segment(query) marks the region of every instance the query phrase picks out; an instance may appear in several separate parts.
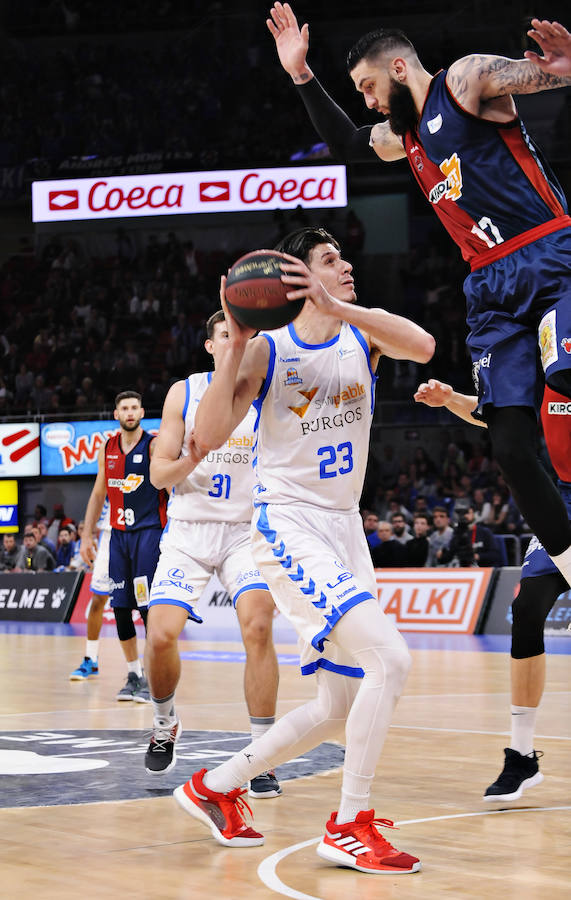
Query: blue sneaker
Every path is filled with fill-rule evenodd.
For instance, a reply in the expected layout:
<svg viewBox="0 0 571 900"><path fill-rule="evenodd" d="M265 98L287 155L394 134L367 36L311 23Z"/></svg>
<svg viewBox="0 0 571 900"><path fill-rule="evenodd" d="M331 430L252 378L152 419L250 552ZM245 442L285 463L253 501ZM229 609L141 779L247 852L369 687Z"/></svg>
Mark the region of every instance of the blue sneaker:
<svg viewBox="0 0 571 900"><path fill-rule="evenodd" d="M99 672L97 660L95 661L88 657L84 657L84 659L80 666L71 673L69 677L71 681L79 681L93 677L98 676Z"/></svg>

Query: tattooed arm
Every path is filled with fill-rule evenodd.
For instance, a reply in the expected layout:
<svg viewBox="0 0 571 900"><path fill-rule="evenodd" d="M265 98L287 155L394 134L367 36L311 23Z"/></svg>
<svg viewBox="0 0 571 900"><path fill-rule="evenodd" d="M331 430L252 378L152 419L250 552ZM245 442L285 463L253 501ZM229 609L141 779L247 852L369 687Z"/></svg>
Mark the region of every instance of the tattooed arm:
<svg viewBox="0 0 571 900"><path fill-rule="evenodd" d="M447 84L456 100L470 112L500 120L513 115L516 110L510 95L537 92L571 85L571 34L562 26L557 23L541 22L535 19L531 21L534 28L528 32L539 44L544 52L543 57L528 50L526 59L512 60L504 57L474 54L463 58L452 64L447 74Z"/></svg>

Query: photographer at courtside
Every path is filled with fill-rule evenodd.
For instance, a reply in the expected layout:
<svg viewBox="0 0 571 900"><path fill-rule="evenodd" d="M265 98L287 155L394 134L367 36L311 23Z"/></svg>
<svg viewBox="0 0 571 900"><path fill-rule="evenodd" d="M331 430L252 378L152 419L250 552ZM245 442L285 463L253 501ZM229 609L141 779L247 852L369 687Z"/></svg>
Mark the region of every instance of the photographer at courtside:
<svg viewBox="0 0 571 900"><path fill-rule="evenodd" d="M478 566L483 567L495 567L501 564L500 556L492 532L485 526L475 522L474 508L467 499L459 499L454 507L458 520L451 540L447 547L443 547L439 561L441 564L464 567Z"/></svg>

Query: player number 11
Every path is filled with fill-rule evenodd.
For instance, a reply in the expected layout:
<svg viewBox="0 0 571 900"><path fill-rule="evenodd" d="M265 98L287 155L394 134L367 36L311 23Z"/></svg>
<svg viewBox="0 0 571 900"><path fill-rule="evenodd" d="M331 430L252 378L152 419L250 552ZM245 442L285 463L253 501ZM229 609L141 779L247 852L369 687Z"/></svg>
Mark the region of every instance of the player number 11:
<svg viewBox="0 0 571 900"><path fill-rule="evenodd" d="M488 248L492 248L503 242L503 239L497 226L493 223L489 217L485 216L479 220L478 225L473 225L471 231L474 234L487 244ZM491 236L485 232L487 228L491 234Z"/></svg>

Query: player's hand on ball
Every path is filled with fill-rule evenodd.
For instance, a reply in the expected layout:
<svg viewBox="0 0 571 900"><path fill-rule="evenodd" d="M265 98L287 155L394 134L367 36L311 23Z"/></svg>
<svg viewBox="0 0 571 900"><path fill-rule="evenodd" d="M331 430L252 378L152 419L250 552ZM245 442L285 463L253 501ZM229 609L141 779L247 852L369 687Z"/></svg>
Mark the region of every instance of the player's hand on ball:
<svg viewBox="0 0 571 900"><path fill-rule="evenodd" d="M295 78L305 67L309 41L309 26L305 23L300 30L295 16L289 4L276 2L270 11L271 18L266 19L267 27L275 40L278 54L282 66L286 72Z"/></svg>
<svg viewBox="0 0 571 900"><path fill-rule="evenodd" d="M287 298L289 302L304 299L309 300L322 312L332 315L335 301L328 293L319 279L307 266L303 261L288 254L284 254L289 261L281 265L283 273L281 279L284 284L291 288L287 293Z"/></svg>
<svg viewBox="0 0 571 900"><path fill-rule="evenodd" d="M244 344L257 333L256 330L240 323L234 318L228 308L225 295L226 283L226 276L221 276L220 291L220 299L222 308L224 313L229 342L233 344Z"/></svg>
<svg viewBox="0 0 571 900"><path fill-rule="evenodd" d="M431 379L426 383L420 384L414 395L415 402L421 402L431 407L441 407L446 405L452 396L453 392L452 386L439 381L435 379Z"/></svg>

